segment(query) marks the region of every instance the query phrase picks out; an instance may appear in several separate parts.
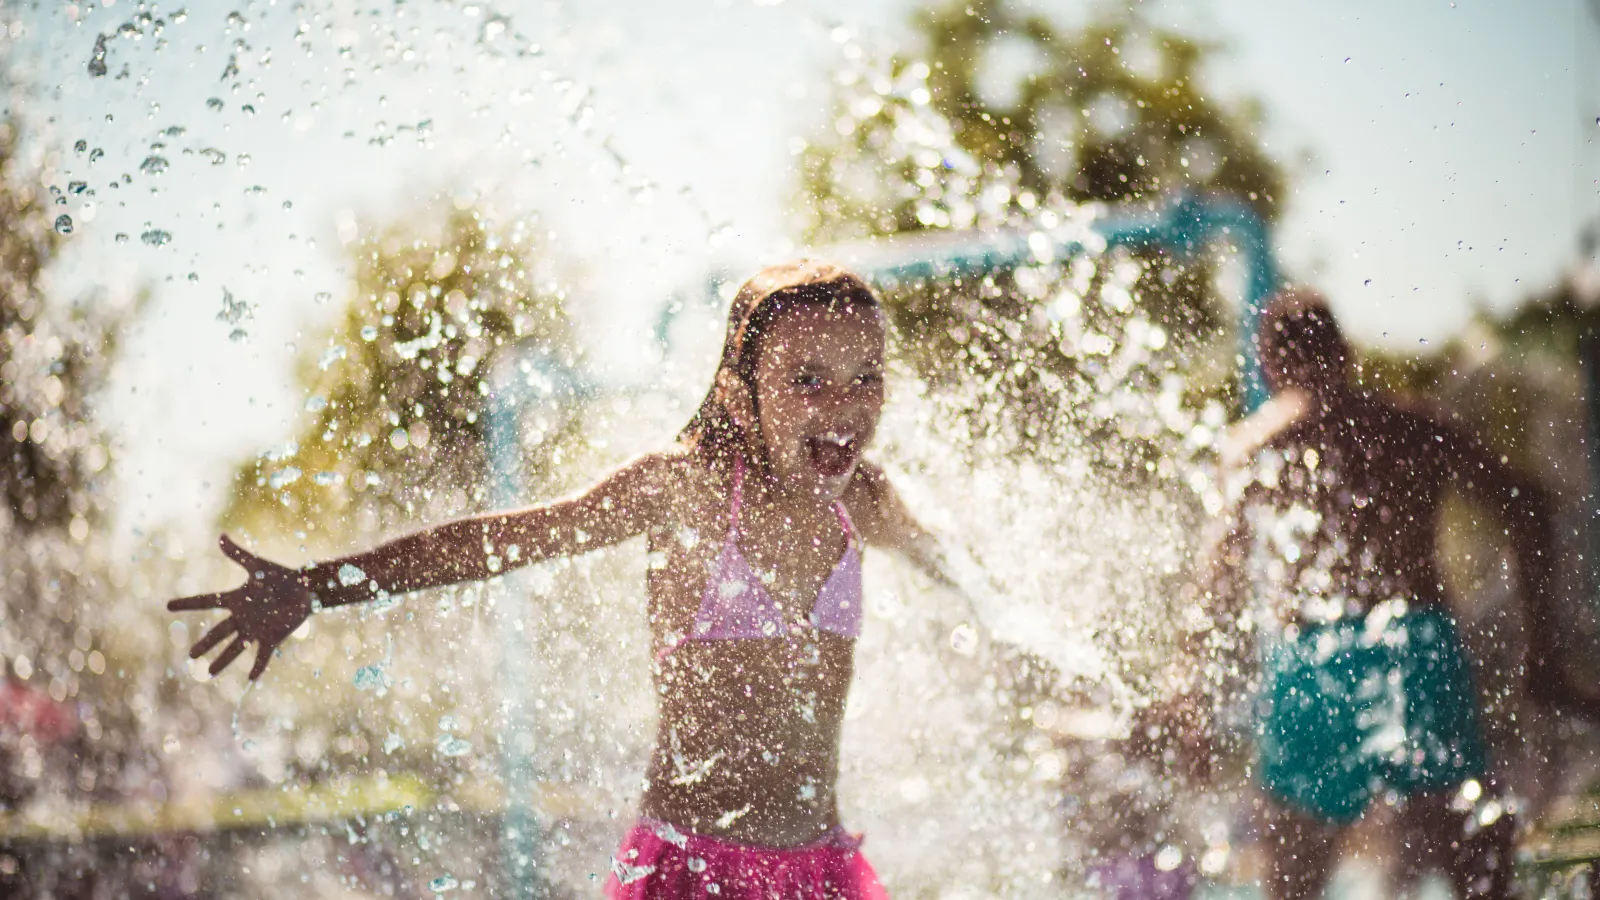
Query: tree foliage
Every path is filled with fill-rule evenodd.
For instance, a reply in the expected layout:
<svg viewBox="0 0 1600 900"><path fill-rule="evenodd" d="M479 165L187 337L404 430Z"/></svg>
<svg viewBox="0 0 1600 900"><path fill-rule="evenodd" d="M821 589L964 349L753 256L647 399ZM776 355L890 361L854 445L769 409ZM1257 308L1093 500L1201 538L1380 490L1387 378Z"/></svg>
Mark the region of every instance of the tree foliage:
<svg viewBox="0 0 1600 900"><path fill-rule="evenodd" d="M1002 0L947 5L918 15L916 26L925 48L924 58L896 57L872 77L846 69L831 136L825 136L804 155L803 186L807 238L824 241L943 228L1006 225L1007 216L1068 202L1157 203L1178 192L1221 193L1248 203L1266 220L1276 217L1284 177L1253 135L1254 103L1228 107L1204 94L1198 82L1200 68L1215 48L1145 23L1133 12L1116 12L1073 32L1063 32L1042 15L1018 15ZM917 142L918 107L929 107L946 125L950 154L897 152L904 144Z"/></svg>
<svg viewBox="0 0 1600 900"><path fill-rule="evenodd" d="M1129 211L1153 210L1184 192L1228 196L1270 219L1276 215L1284 178L1252 133L1252 104L1225 105L1204 94L1197 79L1211 47L1148 24L1132 11L1104 15L1080 29L1066 32L1042 16L1019 13L1000 0L942 6L919 16L916 25L924 53L874 62L851 46L846 52L864 60L840 74L833 126L804 152L799 201L807 240L829 242L893 235L921 235L937 258L939 232L1010 232L1059 238L1078 234L1081 204L1105 202ZM1127 434L1131 403L1157 396L1180 373L1186 408L1231 400L1235 364L1231 317L1215 289L1216 254L1200 253L1178 258L1159 248L1100 256L1091 268L1037 253L1021 266L889 285L885 299L906 359L921 376L934 383L975 383L974 426L1012 422L1017 447L1056 445L1037 438L1055 429L1109 439L1093 443L1112 468L1139 469L1151 461L1147 435Z"/></svg>
<svg viewBox="0 0 1600 900"><path fill-rule="evenodd" d="M325 535L374 530L398 515L415 514L419 505L435 514L479 507L486 501L488 408L491 401L490 371L501 351L518 344L536 346L568 368L577 362L558 276L526 222L500 231L475 212L451 210L431 232L407 224L378 231L355 245L355 288L341 318L302 361L299 377L312 416L294 441L241 467L223 522L269 539L318 531Z"/></svg>

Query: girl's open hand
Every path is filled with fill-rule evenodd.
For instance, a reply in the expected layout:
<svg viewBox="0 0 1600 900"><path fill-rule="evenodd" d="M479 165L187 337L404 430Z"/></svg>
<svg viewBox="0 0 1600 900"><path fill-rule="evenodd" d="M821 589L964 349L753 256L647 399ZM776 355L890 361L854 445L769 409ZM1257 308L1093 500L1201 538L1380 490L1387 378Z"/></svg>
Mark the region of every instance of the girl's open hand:
<svg viewBox="0 0 1600 900"><path fill-rule="evenodd" d="M229 591L199 595L172 600L167 607L172 612L225 609L232 615L214 626L195 643L190 652L191 658L199 658L226 640L233 639L209 666L210 675L217 675L243 653L247 644L256 644L256 656L248 677L254 681L263 673L276 647L308 618L312 610L310 586L304 574L261 558L245 550L224 534L219 541L222 552L246 570L247 580L242 586Z"/></svg>

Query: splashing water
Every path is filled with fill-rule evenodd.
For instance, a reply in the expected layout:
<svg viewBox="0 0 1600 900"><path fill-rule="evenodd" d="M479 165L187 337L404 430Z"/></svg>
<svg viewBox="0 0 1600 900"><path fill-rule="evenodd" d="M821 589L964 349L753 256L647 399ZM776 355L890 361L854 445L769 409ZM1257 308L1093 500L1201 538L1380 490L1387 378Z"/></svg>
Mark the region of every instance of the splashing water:
<svg viewBox="0 0 1600 900"><path fill-rule="evenodd" d="M934 106L928 63L891 64L844 35L837 133L869 133L887 174L864 187L875 213L904 201L930 258L965 240L1020 246L1012 263L977 272L950 268L880 282L898 332L889 402L873 452L921 520L942 538L959 591L938 587L892 559L868 556L866 612L841 754L844 821L869 835L868 853L896 896L1076 897L1117 876L1098 860L1131 847L1158 873L1221 872L1235 851L1230 808L1176 789L1157 767L1124 757L1118 741L1160 689L1160 673L1192 612L1178 601L1201 518L1223 502L1210 462L1227 410L1191 391L1196 360L1218 356L1231 369L1231 341L1200 346L1149 296L1150 261L1103 245L1092 225L1106 212L1031 193L1014 173L973 159ZM352 118L349 107L384 69L439 73L464 51L493 68L497 99L536 106L557 137L551 157L588 151L636 206L666 204L671 183L603 137L606 98L529 41L530 18L473 4L408 4L389 21L291 20L280 38L263 6L195 14L218 26L201 85L171 126L172 105L140 114L137 138L85 141L58 174L66 197L95 199L106 223L111 192L173 191L191 179L219 204L204 215L138 210L106 227L144 257L203 270L202 230L235 236L226 203L277 224L313 207L321 230L284 226L296 248L335 240L361 289L331 294L316 274L251 262L251 276L274 280L262 303L290 294L330 312L351 295L337 334L293 336L315 381L286 408L301 440L244 466L235 486L267 499L228 524L285 559L304 560L496 504L495 478L511 479L516 502L558 496L675 432L702 393L720 317L684 323L645 384L567 384L558 375L582 369L554 298L580 297L576 277L548 260L551 223L506 212L512 198L464 189L442 201L482 227L454 244L424 230L370 233L356 213L309 196L258 136L337 124L349 144L384 153L428 152L455 127L398 91L368 97L385 121ZM286 643L259 693L223 680L132 688L128 730L196 768L165 777L173 795L269 784L267 834L295 808L350 808L359 826L239 853L263 884L293 884L305 871L405 872L399 893L471 891L506 849L507 758L533 773L543 816L535 867L564 891L588 893L608 870L626 884L654 870L612 857L618 824L634 806L654 724L643 574L658 564L634 545L532 567L494 582L321 613ZM2 438L88 473L106 469L106 452L89 431L63 419L41 375L26 420ZM65 691L84 672L118 671L116 656L49 611L62 650L51 663L0 625L9 664ZM71 68L109 90L124 62L189 17L168 11L164 21L111 21L74 45ZM151 581L205 591L237 570L199 571L200 549L153 539L148 569L100 579L154 597ZM110 555L75 518L98 501L82 500L61 515L60 537L15 553L70 574ZM330 90L304 104L278 94L285 47L327 58ZM520 416L505 466L476 449L515 384L537 399ZM179 672L197 627L163 628L142 640ZM258 309L225 289L217 317L233 341L246 339ZM694 244L737 247L741 226L708 206ZM17 351L40 374L66 369L70 338ZM384 376L380 404L366 418L339 386ZM63 574L28 587L52 598L72 582ZM335 576L344 587L366 583L366 572L346 565ZM1485 820L1506 814L1494 799L1473 796ZM680 776L692 780L716 759L682 761ZM363 270L398 259L392 284ZM307 890L349 892L339 873ZM62 214L42 229L68 235L74 220ZM230 720L218 741L205 731L212 715ZM94 217L74 208L85 244ZM687 837L668 825L659 837L683 847Z"/></svg>

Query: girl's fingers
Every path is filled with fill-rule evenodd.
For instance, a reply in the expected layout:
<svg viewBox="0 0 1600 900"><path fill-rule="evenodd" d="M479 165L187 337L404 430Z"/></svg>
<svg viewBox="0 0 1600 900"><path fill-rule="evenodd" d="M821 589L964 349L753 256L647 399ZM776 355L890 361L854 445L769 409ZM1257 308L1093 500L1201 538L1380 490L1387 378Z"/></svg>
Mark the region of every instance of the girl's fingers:
<svg viewBox="0 0 1600 900"><path fill-rule="evenodd" d="M168 610L173 612L194 611L218 608L223 606L222 599L226 592L220 592L192 596L171 600L167 605Z"/></svg>
<svg viewBox="0 0 1600 900"><path fill-rule="evenodd" d="M242 654L246 646L246 641L241 637L232 642L209 666L209 673L213 676L217 675Z"/></svg>
<svg viewBox="0 0 1600 900"><path fill-rule="evenodd" d="M224 640L238 632L237 618L231 617L215 626L195 643L190 652L191 658L198 658L204 655Z"/></svg>
<svg viewBox="0 0 1600 900"><path fill-rule="evenodd" d="M273 648L264 643L258 645L257 654L249 674L250 681L257 680L265 670L272 655Z"/></svg>
<svg viewBox="0 0 1600 900"><path fill-rule="evenodd" d="M219 545L222 552L232 560L246 569L249 573L253 574L260 569L260 558L246 550L233 541L228 535L224 534L219 538Z"/></svg>

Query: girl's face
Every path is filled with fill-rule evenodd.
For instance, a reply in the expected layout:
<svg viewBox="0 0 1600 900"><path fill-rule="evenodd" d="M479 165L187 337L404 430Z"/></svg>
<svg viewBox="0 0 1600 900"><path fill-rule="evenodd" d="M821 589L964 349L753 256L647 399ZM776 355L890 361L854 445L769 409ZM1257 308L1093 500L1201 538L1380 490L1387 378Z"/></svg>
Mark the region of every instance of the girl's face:
<svg viewBox="0 0 1600 900"><path fill-rule="evenodd" d="M881 314L876 308L855 306L833 311L820 306L801 306L782 315L766 329L755 375L759 428L773 474L784 489L806 491L834 500L843 493L878 425L884 398L884 364L886 333Z"/></svg>

